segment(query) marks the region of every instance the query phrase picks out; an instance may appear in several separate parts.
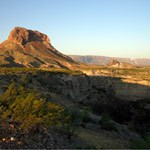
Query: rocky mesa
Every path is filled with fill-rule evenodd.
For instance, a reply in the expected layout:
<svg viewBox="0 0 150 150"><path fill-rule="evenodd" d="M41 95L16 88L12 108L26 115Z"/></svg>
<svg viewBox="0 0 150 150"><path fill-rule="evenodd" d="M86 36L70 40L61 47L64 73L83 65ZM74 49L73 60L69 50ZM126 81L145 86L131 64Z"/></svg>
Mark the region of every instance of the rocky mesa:
<svg viewBox="0 0 150 150"><path fill-rule="evenodd" d="M73 69L78 67L79 63L77 63L69 57L61 53L55 49L52 45L48 36L38 31L35 31L20 27L15 27L10 33L10 34L7 40L0 44L0 66L5 67L31 67L54 68L58 68Z"/></svg>
<svg viewBox="0 0 150 150"><path fill-rule="evenodd" d="M8 38L8 41L13 41L11 42L17 43L23 45L25 45L29 42L36 41L50 43L50 40L48 36L44 34L37 31L28 30L24 28L17 27L13 29L10 34Z"/></svg>

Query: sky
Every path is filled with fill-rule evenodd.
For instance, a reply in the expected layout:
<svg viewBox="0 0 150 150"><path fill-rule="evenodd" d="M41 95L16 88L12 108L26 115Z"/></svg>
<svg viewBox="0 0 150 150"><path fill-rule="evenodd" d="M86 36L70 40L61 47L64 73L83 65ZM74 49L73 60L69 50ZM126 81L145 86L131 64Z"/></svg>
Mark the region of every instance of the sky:
<svg viewBox="0 0 150 150"><path fill-rule="evenodd" d="M65 54L86 55L94 55L107 56L118 57L141 58L150 58L150 0L0 0L0 43L5 40L6 40L10 32L13 28L17 26L39 31L48 35L50 38L52 44L56 49Z"/></svg>

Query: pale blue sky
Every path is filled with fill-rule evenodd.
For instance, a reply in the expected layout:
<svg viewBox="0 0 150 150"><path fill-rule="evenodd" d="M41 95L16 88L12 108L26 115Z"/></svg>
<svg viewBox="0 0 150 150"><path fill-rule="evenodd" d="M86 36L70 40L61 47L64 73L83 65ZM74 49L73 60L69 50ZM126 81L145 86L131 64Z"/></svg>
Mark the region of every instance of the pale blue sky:
<svg viewBox="0 0 150 150"><path fill-rule="evenodd" d="M46 34L50 37L53 46L61 52L67 54L92 55L117 56L121 57L140 58L150 58L150 0L0 0L0 21L0 42L6 39L10 32L15 26L19 26L35 30L38 30Z"/></svg>

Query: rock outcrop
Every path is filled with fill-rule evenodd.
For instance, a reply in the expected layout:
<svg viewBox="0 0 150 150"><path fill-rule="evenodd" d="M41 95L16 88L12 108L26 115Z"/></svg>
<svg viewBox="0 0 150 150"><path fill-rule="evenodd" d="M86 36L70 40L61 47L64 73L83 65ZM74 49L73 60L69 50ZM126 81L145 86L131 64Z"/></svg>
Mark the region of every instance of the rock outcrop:
<svg viewBox="0 0 150 150"><path fill-rule="evenodd" d="M108 64L109 67L122 68L134 68L134 65L127 63L119 62L118 60L112 59L114 60L111 60Z"/></svg>
<svg viewBox="0 0 150 150"><path fill-rule="evenodd" d="M24 28L16 27L11 31L11 32L8 38L8 41L10 41L18 43L22 45L25 45L30 42L34 41L43 42L50 43L50 40L48 36L44 34L37 31L28 30Z"/></svg>

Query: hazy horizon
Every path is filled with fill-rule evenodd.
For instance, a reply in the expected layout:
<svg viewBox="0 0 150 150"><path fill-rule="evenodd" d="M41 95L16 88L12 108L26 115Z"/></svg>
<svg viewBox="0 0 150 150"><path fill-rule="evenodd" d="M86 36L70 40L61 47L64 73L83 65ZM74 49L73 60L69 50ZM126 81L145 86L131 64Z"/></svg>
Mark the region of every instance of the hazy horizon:
<svg viewBox="0 0 150 150"><path fill-rule="evenodd" d="M135 58L137 57L133 58L129 57L125 57L121 56L123 57L119 56L115 56L101 55L89 55L91 54L87 55L83 55L73 54L65 54L68 55L72 56L70 55L74 56L72 55L77 56L86 56L84 57L88 56L86 57L91 56L95 56L93 57L97 56L96 57L102 56L100 57L105 57L118 58L130 58L131 60L138 59L150 59L150 58L141 58L143 57Z"/></svg>
<svg viewBox="0 0 150 150"><path fill-rule="evenodd" d="M9 0L1 0L0 3L1 7L0 14L0 19L2 20L0 28L0 43L6 40L11 30L16 26L24 27L33 30L37 30L48 35L50 38L52 44L56 49L65 54L76 55L89 55L130 58L132 59L137 58L150 58L150 46L149 42L150 40L150 18L149 20L150 12L150 0L78 0L74 1L66 0L34 0L30 1L28 0L24 1L16 0L11 1Z"/></svg>

